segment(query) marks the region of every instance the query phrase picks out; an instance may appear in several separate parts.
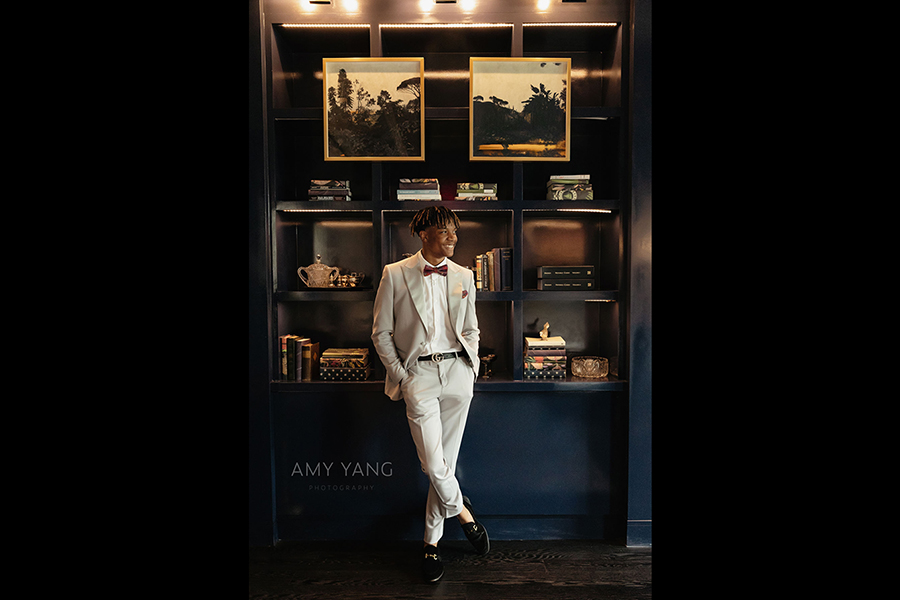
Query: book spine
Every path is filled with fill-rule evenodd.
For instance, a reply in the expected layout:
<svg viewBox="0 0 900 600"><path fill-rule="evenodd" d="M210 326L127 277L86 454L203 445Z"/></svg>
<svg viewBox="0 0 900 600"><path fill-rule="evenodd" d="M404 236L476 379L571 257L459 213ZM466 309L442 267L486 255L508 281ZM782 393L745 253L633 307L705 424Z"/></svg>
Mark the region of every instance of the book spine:
<svg viewBox="0 0 900 600"><path fill-rule="evenodd" d="M302 348L302 375L301 379L304 381L311 381L314 376L314 366L318 363L319 347L319 342L307 343Z"/></svg>
<svg viewBox="0 0 900 600"><path fill-rule="evenodd" d="M564 345L548 345L544 346L538 345L531 345L526 343L524 351L528 353L539 350L544 351L554 351L559 353L564 354L566 349Z"/></svg>
<svg viewBox="0 0 900 600"><path fill-rule="evenodd" d="M593 265L571 265L569 266L541 266L537 267L537 275L539 279L543 278L572 279L591 278L594 276L595 268Z"/></svg>
<svg viewBox="0 0 900 600"><path fill-rule="evenodd" d="M593 190L548 190L546 200L593 200Z"/></svg>
<svg viewBox="0 0 900 600"><path fill-rule="evenodd" d="M432 184L437 183L440 181L436 178L400 178L399 181L400 184Z"/></svg>
<svg viewBox="0 0 900 600"><path fill-rule="evenodd" d="M534 348L530 348L526 350L526 356L543 357L541 356L564 357L565 355L565 349L552 349Z"/></svg>
<svg viewBox="0 0 900 600"><path fill-rule="evenodd" d="M566 363L566 357L528 357L526 357L525 364L526 368L546 369L551 368L565 367Z"/></svg>
<svg viewBox="0 0 900 600"><path fill-rule="evenodd" d="M287 363L286 380L291 381L295 381L295 374L296 364L295 357L296 347L294 343L294 336L288 336L287 345Z"/></svg>
<svg viewBox="0 0 900 600"><path fill-rule="evenodd" d="M350 180L311 180L310 185L310 189L349 189L350 185Z"/></svg>
<svg viewBox="0 0 900 600"><path fill-rule="evenodd" d="M349 189L333 188L310 188L308 191L308 195L312 196L323 195L347 196L352 194Z"/></svg>
<svg viewBox="0 0 900 600"><path fill-rule="evenodd" d="M420 193L406 194L397 192L397 201L439 201L443 198L436 192L431 194L427 193Z"/></svg>
<svg viewBox="0 0 900 600"><path fill-rule="evenodd" d="M576 174L574 175L552 175L549 177L550 181L570 182L577 183L586 182L590 180L590 174Z"/></svg>
<svg viewBox="0 0 900 600"><path fill-rule="evenodd" d="M284 336L280 336L281 347L280 352L281 350L280 380L287 380L287 335L282 335Z"/></svg>
<svg viewBox="0 0 900 600"><path fill-rule="evenodd" d="M512 248L508 247L502 247L500 250L500 256L501 266L500 270L501 276L501 291L512 291L513 287L512 280Z"/></svg>
<svg viewBox="0 0 900 600"><path fill-rule="evenodd" d="M495 249L493 249L487 253L488 259L488 269L489 287L489 291L497 291L497 270L499 266L496 256Z"/></svg>
<svg viewBox="0 0 900 600"><path fill-rule="evenodd" d="M538 281L538 290L546 291L549 290L589 290L594 289L594 281L590 279L542 279Z"/></svg>
<svg viewBox="0 0 900 600"><path fill-rule="evenodd" d="M439 190L439 183L436 181L433 182L409 183L400 182L398 185L399 190Z"/></svg>
<svg viewBox="0 0 900 600"><path fill-rule="evenodd" d="M592 183L586 181L577 183L567 183L551 180L546 184L547 190L592 190Z"/></svg>
<svg viewBox="0 0 900 600"><path fill-rule="evenodd" d="M309 340L304 340L294 339L294 345L295 349L294 354L295 358L294 375L294 381L303 381L305 373L304 366L304 361L309 343Z"/></svg>
<svg viewBox="0 0 900 600"><path fill-rule="evenodd" d="M483 285L482 270L483 255L480 254L475 257L475 266L474 273L475 277L476 291L484 291Z"/></svg>
<svg viewBox="0 0 900 600"><path fill-rule="evenodd" d="M459 193L472 192L480 192L491 191L496 192L497 187L497 183L457 183L457 190Z"/></svg>

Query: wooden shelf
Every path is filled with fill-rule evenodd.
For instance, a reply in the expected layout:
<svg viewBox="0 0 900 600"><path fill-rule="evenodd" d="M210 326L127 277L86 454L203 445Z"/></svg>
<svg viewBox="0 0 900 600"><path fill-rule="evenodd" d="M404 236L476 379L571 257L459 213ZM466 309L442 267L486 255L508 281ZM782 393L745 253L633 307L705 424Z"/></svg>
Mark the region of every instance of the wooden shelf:
<svg viewBox="0 0 900 600"><path fill-rule="evenodd" d="M552 301L618 302L618 290L568 291L557 291L525 290L520 292L514 291L476 291L476 301L521 301L525 300ZM348 289L332 288L313 289L300 291L280 291L275 293L276 302L299 302L316 301L320 302L347 301L374 301L376 291L370 288L352 288Z"/></svg>
<svg viewBox="0 0 900 600"><path fill-rule="evenodd" d="M367 288L326 288L314 290L275 292L275 299L279 302L296 302L317 301L321 302L348 301L374 301L375 295L375 291L371 287Z"/></svg>
<svg viewBox="0 0 900 600"><path fill-rule="evenodd" d="M472 201L452 200L430 201L399 201L395 200L365 201L281 201L276 204L275 211L370 211L374 210L397 211L417 211L425 206L439 204L455 211L500 210L553 211L578 210L619 211L621 202L617 199L603 199L576 201L539 200L509 201Z"/></svg>

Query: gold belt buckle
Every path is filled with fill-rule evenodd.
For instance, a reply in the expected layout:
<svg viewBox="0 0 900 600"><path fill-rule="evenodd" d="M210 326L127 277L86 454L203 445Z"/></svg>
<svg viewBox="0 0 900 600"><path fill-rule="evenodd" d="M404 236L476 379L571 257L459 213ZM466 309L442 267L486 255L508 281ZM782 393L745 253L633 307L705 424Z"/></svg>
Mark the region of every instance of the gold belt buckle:
<svg viewBox="0 0 900 600"><path fill-rule="evenodd" d="M431 361L435 363L438 363L442 361L444 357L442 353L433 353L431 357Z"/></svg>

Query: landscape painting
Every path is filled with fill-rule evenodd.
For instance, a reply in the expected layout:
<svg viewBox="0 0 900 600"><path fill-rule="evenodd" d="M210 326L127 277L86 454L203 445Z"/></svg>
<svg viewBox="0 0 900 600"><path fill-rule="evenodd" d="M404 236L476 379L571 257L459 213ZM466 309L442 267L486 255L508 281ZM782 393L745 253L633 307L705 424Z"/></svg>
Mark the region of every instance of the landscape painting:
<svg viewBox="0 0 900 600"><path fill-rule="evenodd" d="M325 160L424 160L424 58L323 58Z"/></svg>
<svg viewBox="0 0 900 600"><path fill-rule="evenodd" d="M570 88L571 58L484 58L470 57L470 160L516 160L567 161L571 158L568 146L570 127L568 92Z"/></svg>

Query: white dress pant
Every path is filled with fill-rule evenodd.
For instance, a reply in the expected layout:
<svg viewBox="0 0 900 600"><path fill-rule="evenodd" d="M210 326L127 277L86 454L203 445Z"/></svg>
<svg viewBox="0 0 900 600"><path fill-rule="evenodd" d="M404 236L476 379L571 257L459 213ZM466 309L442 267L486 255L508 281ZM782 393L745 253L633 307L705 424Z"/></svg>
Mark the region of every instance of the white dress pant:
<svg viewBox="0 0 900 600"><path fill-rule="evenodd" d="M464 358L457 357L436 363L421 361L410 369L409 376L401 384L410 429L421 465L430 482L426 505L424 542L435 546L442 537L444 519L458 516L463 510L462 494L455 473L457 459L473 394L474 373Z"/></svg>

